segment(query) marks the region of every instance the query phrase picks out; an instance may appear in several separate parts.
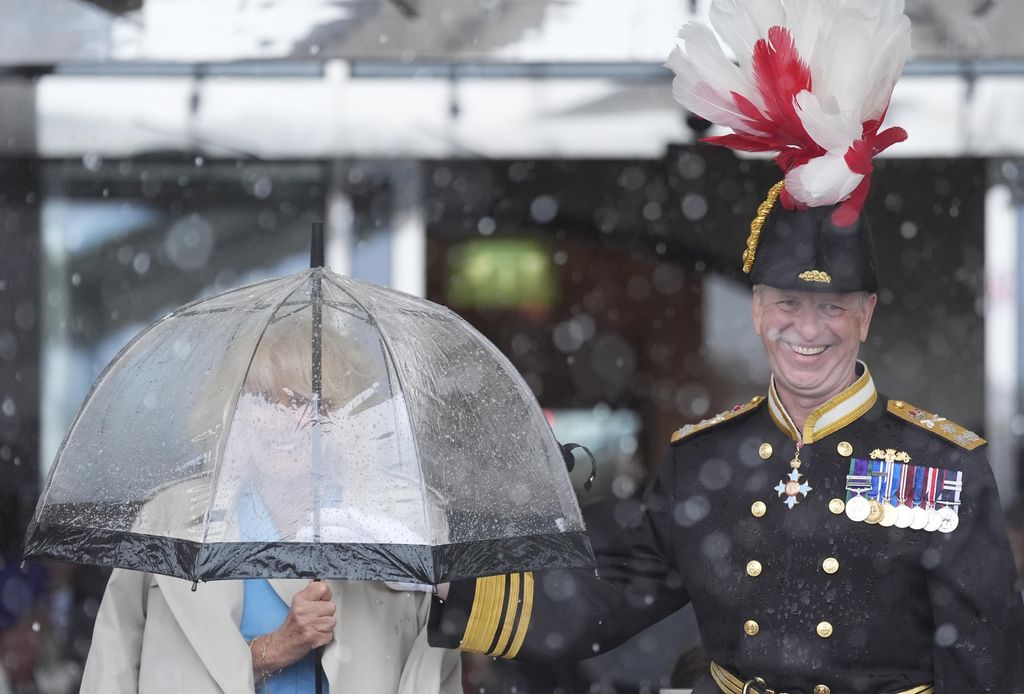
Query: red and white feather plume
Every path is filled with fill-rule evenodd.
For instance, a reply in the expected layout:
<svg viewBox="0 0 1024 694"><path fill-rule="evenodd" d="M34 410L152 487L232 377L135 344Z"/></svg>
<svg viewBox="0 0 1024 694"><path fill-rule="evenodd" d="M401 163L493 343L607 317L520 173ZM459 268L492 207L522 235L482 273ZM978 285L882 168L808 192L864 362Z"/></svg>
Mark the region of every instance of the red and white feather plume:
<svg viewBox="0 0 1024 694"><path fill-rule="evenodd" d="M738 61L738 66L725 53L714 31L697 21L685 24L678 34L683 43L672 50L666 65L674 71L673 97L688 110L716 124L733 129L733 134L707 138L703 141L749 152L774 152L787 181L780 199L789 210L840 204L832 219L843 227L855 221L866 198L870 182L873 156L908 136L902 128L880 129L910 48L910 22L904 13L904 0L714 0L710 11L711 25Z"/></svg>

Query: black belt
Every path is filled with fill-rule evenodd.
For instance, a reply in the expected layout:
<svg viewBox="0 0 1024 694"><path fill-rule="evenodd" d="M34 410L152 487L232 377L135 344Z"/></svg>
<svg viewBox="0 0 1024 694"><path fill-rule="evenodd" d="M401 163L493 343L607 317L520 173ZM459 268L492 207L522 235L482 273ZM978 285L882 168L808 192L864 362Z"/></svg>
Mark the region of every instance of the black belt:
<svg viewBox="0 0 1024 694"><path fill-rule="evenodd" d="M745 680L712 661L710 667L711 676L724 694L786 694L786 692L769 688L763 678L755 677ZM891 694L934 694L934 686L930 684L923 684ZM823 684L814 686L813 694L831 694L830 686Z"/></svg>

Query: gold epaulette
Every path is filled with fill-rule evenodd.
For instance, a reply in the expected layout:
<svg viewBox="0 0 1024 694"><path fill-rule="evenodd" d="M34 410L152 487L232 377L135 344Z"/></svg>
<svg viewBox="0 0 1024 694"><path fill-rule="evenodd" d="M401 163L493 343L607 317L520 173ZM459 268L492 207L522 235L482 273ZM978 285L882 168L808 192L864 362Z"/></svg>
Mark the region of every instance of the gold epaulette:
<svg viewBox="0 0 1024 694"><path fill-rule="evenodd" d="M987 442L975 433L945 418L918 408L905 402L897 400L889 400L887 408L889 412L898 417L933 433L967 450L973 450Z"/></svg>
<svg viewBox="0 0 1024 694"><path fill-rule="evenodd" d="M460 650L476 652L498 657L515 658L522 645L530 626L534 594L534 579L531 571L504 575L477 578L473 603L464 634L459 646Z"/></svg>
<svg viewBox="0 0 1024 694"><path fill-rule="evenodd" d="M741 415L756 408L765 400L764 396L756 396L747 403L737 405L730 409L694 424L689 424L674 432L671 438L671 443L674 444L689 436Z"/></svg>

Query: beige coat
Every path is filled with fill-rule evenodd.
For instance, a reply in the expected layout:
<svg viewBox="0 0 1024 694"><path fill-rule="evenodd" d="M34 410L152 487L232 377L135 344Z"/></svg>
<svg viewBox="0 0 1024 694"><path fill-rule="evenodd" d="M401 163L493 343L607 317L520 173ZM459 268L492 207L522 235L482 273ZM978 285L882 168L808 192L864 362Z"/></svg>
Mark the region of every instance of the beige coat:
<svg viewBox="0 0 1024 694"><path fill-rule="evenodd" d="M254 690L251 656L239 629L244 591L240 581L219 581L200 584L194 593L188 581L138 572L114 570L98 613L81 690L82 694L215 694L251 694ZM338 608L334 640L325 648L322 663L332 694L461 694L459 653L427 646L426 625L431 596L424 592L394 590L382 583L328 581ZM287 604L309 581L271 579L270 584Z"/></svg>

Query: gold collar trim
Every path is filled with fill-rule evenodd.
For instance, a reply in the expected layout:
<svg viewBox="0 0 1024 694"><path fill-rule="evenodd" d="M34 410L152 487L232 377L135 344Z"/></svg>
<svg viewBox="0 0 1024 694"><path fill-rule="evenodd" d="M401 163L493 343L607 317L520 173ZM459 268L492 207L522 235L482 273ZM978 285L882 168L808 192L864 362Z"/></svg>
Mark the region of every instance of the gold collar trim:
<svg viewBox="0 0 1024 694"><path fill-rule="evenodd" d="M803 427L802 439L805 444L819 440L841 429L865 414L877 402L877 392L867 367L863 362L857 361L858 365L862 368L862 373L849 387L810 413ZM784 407L777 393L774 376L771 380L768 397L770 414L777 427L795 441L801 440L801 433Z"/></svg>

